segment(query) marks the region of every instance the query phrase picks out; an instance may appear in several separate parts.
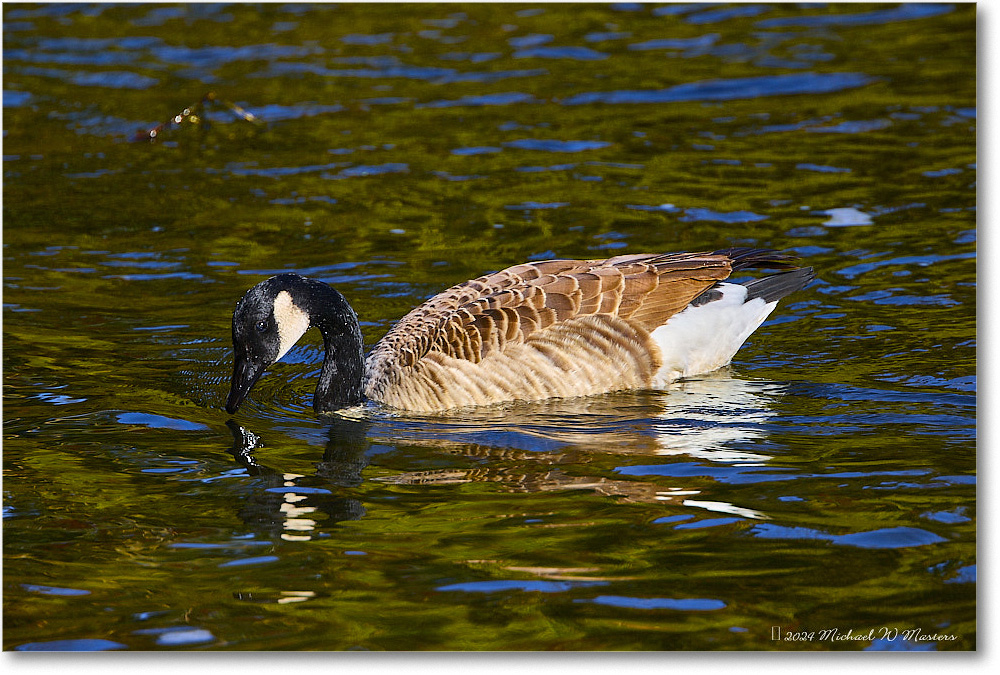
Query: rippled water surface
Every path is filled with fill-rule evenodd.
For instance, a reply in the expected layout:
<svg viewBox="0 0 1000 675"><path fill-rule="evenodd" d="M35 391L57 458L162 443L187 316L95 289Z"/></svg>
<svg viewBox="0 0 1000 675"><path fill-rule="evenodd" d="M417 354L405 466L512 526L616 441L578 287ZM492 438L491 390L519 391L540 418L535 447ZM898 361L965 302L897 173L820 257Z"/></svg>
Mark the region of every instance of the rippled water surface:
<svg viewBox="0 0 1000 675"><path fill-rule="evenodd" d="M3 583L4 649L399 650L967 650L976 648L976 168L975 5L650 5L3 5ZM398 415L373 407L349 417L315 418L310 400L323 352L313 334L273 367L232 421L222 409L231 366L230 316L243 290L279 271L294 270L334 284L357 308L369 347L408 309L451 284L522 261L733 246L788 249L817 269L817 280L782 303L725 370L660 391L510 405L432 416Z"/></svg>

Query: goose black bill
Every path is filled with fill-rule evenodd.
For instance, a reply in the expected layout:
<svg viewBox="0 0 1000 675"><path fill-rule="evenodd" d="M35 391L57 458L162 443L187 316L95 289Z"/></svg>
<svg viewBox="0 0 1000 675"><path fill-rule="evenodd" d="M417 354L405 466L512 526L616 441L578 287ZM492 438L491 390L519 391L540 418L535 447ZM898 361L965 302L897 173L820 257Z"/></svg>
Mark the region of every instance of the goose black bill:
<svg viewBox="0 0 1000 675"><path fill-rule="evenodd" d="M225 406L227 413L234 414L245 399L256 382L266 370L266 363L255 364L244 356L236 355L234 363L234 370L232 378L230 391Z"/></svg>

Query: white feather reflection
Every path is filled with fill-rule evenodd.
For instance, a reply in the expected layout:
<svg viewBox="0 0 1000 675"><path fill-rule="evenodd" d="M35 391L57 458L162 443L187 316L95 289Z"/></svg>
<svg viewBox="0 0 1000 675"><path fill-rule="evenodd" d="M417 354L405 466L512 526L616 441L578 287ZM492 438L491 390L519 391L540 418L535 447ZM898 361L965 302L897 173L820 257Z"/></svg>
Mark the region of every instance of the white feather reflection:
<svg viewBox="0 0 1000 675"><path fill-rule="evenodd" d="M778 383L735 379L724 369L698 378L677 382L662 390L532 402L516 402L499 406L467 409L427 417L377 412L370 434L380 442L504 449L508 452L520 450L538 457L574 451L592 451L617 454L682 455L724 463L757 464L768 461L772 456L745 447L757 445L767 437L764 426L775 414L772 407L784 388Z"/></svg>
<svg viewBox="0 0 1000 675"><path fill-rule="evenodd" d="M766 436L763 425L775 415L770 405L781 392L782 387L778 384L735 379L719 371L699 379L676 382L657 399L663 408L651 423L658 445L656 455L685 455L714 462L748 465L763 463L771 459L770 455L735 447L762 441Z"/></svg>
<svg viewBox="0 0 1000 675"><path fill-rule="evenodd" d="M756 510L711 499L690 499L703 494L704 486L663 488L653 482L568 474L555 465L587 462L587 457L610 454L674 457L685 456L718 465L749 466L765 464L772 457L756 449L766 440L766 423L776 414L772 407L782 392L781 384L735 379L725 370L673 384L668 389L652 392L633 392L594 397L511 404L425 417L381 414L369 436L385 435L379 442L432 447L451 454L488 459L490 464L472 469L443 469L407 471L376 480L407 485L438 485L474 482L495 482L517 491L587 490L633 502L666 503L764 520L768 516Z"/></svg>

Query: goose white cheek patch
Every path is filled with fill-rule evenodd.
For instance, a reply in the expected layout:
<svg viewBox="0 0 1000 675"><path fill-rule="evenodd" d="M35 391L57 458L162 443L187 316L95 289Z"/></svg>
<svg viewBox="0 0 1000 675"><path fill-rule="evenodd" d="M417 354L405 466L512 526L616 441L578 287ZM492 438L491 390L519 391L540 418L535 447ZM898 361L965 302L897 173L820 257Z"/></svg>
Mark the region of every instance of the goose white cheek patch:
<svg viewBox="0 0 1000 675"><path fill-rule="evenodd" d="M307 330L310 323L308 314L296 305L287 291L281 291L276 297L274 303L274 315L277 325L279 340L279 349L276 361L281 359Z"/></svg>

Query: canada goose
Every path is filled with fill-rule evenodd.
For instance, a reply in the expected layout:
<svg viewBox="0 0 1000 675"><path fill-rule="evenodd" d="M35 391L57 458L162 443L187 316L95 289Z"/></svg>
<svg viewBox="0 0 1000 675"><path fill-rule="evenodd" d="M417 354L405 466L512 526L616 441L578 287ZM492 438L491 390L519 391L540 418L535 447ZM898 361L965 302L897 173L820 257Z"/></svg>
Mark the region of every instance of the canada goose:
<svg viewBox="0 0 1000 675"><path fill-rule="evenodd" d="M725 365L783 297L804 287L814 276L813 269L795 266L793 257L770 250L731 248L712 252L624 255L602 260L554 260L524 263L453 286L410 311L377 343L365 359L358 317L342 294L325 283L289 272L274 276L249 289L236 305L233 317L234 371L225 410L234 413L267 367L281 358L311 325L319 328L324 338L325 356L313 402L315 413L327 413L362 403L366 398L401 410L430 411L508 401L597 394L624 389L656 388L683 377L709 372ZM736 271L752 268L775 270L767 276L735 282L724 282Z"/></svg>

